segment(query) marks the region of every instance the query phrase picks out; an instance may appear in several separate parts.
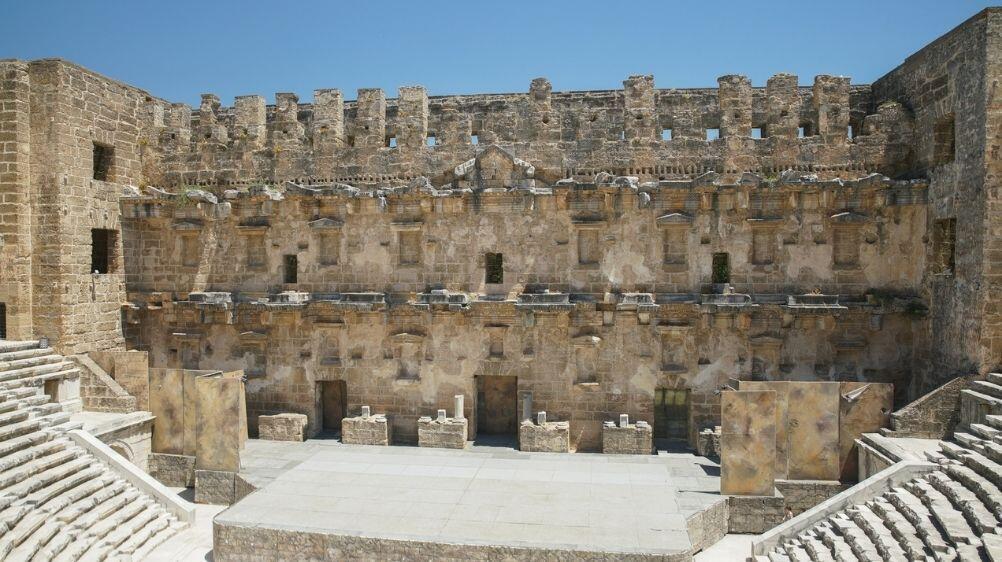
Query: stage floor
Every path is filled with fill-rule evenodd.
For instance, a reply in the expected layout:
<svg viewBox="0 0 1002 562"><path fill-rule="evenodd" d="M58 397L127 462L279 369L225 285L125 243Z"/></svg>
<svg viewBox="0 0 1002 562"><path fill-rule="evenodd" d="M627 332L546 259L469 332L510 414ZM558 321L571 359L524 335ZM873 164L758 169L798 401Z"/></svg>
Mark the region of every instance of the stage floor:
<svg viewBox="0 0 1002 562"><path fill-rule="evenodd" d="M660 555L689 551L686 518L725 498L719 494L719 467L707 459L689 454L664 454L647 456L529 453L494 447L453 450L406 447L347 446L336 442L276 443L251 440L244 455L242 477L262 487L216 517L217 526L285 532L315 533L457 545L497 545L523 548Z"/></svg>

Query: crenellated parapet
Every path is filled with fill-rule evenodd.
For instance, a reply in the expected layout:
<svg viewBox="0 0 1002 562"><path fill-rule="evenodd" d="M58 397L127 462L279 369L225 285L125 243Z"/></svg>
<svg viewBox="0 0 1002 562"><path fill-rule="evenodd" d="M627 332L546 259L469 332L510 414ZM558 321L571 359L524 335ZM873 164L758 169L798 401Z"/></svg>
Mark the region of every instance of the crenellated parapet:
<svg viewBox="0 0 1002 562"><path fill-rule="evenodd" d="M154 151L162 166L156 182L166 185L247 185L257 182L407 181L420 176L442 180L452 168L475 155L479 145L498 144L521 159L534 161L543 177L590 177L599 172L637 176L644 180L673 179L712 170L735 174L748 172L768 175L790 168L835 177L873 172L889 174L902 167L899 161L910 140L911 117L907 112L883 113L881 127L864 126L881 111L872 107L868 85L851 85L847 77L817 76L812 87L800 87L796 76L781 74L771 77L765 87L753 87L749 79L735 74L720 77L717 89L657 89L652 76L629 76L622 91L555 92L546 78L533 79L527 94L431 96L420 86L404 87L390 100L381 89L360 89L355 101L346 101L339 90L316 89L312 104L300 103L294 94L276 94L274 105L263 106L259 96L240 96L231 108L221 107L217 97L207 93L194 116L178 105L164 108L164 130Z"/></svg>

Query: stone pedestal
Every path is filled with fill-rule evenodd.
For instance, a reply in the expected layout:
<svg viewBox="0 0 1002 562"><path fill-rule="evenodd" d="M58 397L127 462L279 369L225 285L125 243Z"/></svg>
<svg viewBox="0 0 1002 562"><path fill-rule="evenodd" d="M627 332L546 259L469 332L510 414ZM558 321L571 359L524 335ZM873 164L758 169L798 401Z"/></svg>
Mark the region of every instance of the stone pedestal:
<svg viewBox="0 0 1002 562"><path fill-rule="evenodd" d="M420 447L428 447L462 449L466 447L468 431L468 419L445 418L441 420L425 416L418 419L418 443Z"/></svg>
<svg viewBox="0 0 1002 562"><path fill-rule="evenodd" d="M728 533L760 534L783 522L785 515L785 499L779 492L774 490L774 496L728 496Z"/></svg>
<svg viewBox="0 0 1002 562"><path fill-rule="evenodd" d="M262 415L258 417L259 429L259 438L263 440L288 441L303 442L306 437L306 428L308 421L307 416L302 414L283 413L275 415Z"/></svg>
<svg viewBox="0 0 1002 562"><path fill-rule="evenodd" d="M235 500L235 483L236 473L228 471L194 470L195 486L195 503L204 504L231 505Z"/></svg>
<svg viewBox="0 0 1002 562"><path fill-rule="evenodd" d="M719 425L713 429L707 428L701 431L697 436L697 453L701 456L710 458L719 459L720 455L720 447L721 429Z"/></svg>
<svg viewBox="0 0 1002 562"><path fill-rule="evenodd" d="M392 426L385 415L378 414L376 415L362 416L343 418L342 423L341 439L344 444L389 446L392 440Z"/></svg>
<svg viewBox="0 0 1002 562"><path fill-rule="evenodd" d="M602 452L608 454L641 454L648 455L652 453L653 445L652 427L645 422L640 421L635 424L628 424L621 427L612 422L603 423L602 442Z"/></svg>
<svg viewBox="0 0 1002 562"><path fill-rule="evenodd" d="M570 452L570 434L568 422L546 422L542 424L537 424L528 419L520 423L519 434L519 447L521 451L532 452L546 452L565 453Z"/></svg>
<svg viewBox="0 0 1002 562"><path fill-rule="evenodd" d="M150 453L148 461L148 473L165 486L178 487L195 487L195 456L167 454L163 453Z"/></svg>

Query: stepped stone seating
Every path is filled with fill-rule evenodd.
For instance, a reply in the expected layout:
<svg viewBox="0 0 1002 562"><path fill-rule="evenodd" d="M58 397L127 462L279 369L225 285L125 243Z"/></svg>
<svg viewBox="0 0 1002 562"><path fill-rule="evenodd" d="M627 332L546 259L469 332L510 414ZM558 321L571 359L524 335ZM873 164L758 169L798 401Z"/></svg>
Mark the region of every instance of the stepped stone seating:
<svg viewBox="0 0 1002 562"><path fill-rule="evenodd" d="M0 340L0 559L13 561L44 560L137 560L185 526L163 506L149 498L108 466L70 439L66 432L82 427L80 423L71 423L69 414L42 392L46 379L77 375L75 364L36 342L16 342Z"/></svg>
<svg viewBox="0 0 1002 562"><path fill-rule="evenodd" d="M990 374L985 381L973 381L961 394L967 408L967 427L959 427L952 440L940 442L940 450L927 453L928 460L937 465L934 470L896 486L874 499L836 511L795 537L784 540L766 554L754 557L757 562L806 560L821 561L889 560L893 561L930 560L1002 560L1002 375Z"/></svg>

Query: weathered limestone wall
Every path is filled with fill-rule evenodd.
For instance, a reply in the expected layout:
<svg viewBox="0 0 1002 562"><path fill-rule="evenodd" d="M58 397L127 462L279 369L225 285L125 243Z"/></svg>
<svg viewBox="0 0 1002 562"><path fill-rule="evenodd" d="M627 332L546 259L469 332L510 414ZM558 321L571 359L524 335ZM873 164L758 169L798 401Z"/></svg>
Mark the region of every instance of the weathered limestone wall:
<svg viewBox="0 0 1002 562"><path fill-rule="evenodd" d="M124 184L144 184L141 160L143 130L154 118L147 105L153 99L142 91L118 83L74 65L58 60L41 60L29 62L0 61L0 95L4 111L0 111L0 233L0 302L7 304L8 336L28 339L45 335L61 353L70 354L121 347L124 343L119 315L125 296L118 200ZM97 275L91 273L91 231L94 227L118 231L111 249L110 273ZM94 180L94 143L111 149L107 181Z"/></svg>
<svg viewBox="0 0 1002 562"><path fill-rule="evenodd" d="M27 340L33 337L33 301L32 266L33 258L32 213L24 211L33 205L30 187L30 142L31 138L30 111L30 78L27 62L0 60L0 302L5 305L6 338Z"/></svg>
<svg viewBox="0 0 1002 562"><path fill-rule="evenodd" d="M993 369L1002 359L1002 324L998 304L1000 295L998 269L1002 267L998 227L999 165L996 150L1002 124L996 88L1002 69L999 33L1002 10L988 8L908 58L903 64L873 84L874 105L890 101L901 102L914 117L913 153L907 173L930 178L929 239L935 238L933 228L939 220L956 219L954 268L927 268L923 287L930 306L930 321L922 352L916 355L916 376L912 398L929 391L954 377ZM932 258L937 246L933 243L927 244L927 259Z"/></svg>
<svg viewBox="0 0 1002 562"><path fill-rule="evenodd" d="M619 91L555 92L545 78L534 79L527 93L429 97L422 87L402 87L397 98L388 98L381 89L361 89L355 101L345 101L340 90L315 90L313 104L299 103L294 94L275 94L275 105L263 106L260 96L240 96L232 108L222 107L215 96L206 93L200 108L164 104L166 127L162 130L156 158L163 163L161 183L172 185L249 185L257 181L320 180L356 183L396 179L405 181L420 175L446 178L446 170L475 155L478 145L498 144L535 163L551 181L563 177L590 177L600 171L651 179L675 177L709 171L777 173L790 167L823 171L890 170L896 159L907 153L906 138L887 135L908 129L895 126L906 115L886 113L868 129L862 125L870 107L869 86L849 86L848 78L816 76L814 87L797 87L797 78L779 74L765 87L753 88L746 77L722 76L721 89L656 89L652 76L630 76ZM752 126L768 132L762 139L751 139ZM710 130L723 132L718 140L707 141ZM847 138L848 126L854 126L854 138ZM796 138L802 126L806 137ZM741 119L729 118L737 111Z"/></svg>

